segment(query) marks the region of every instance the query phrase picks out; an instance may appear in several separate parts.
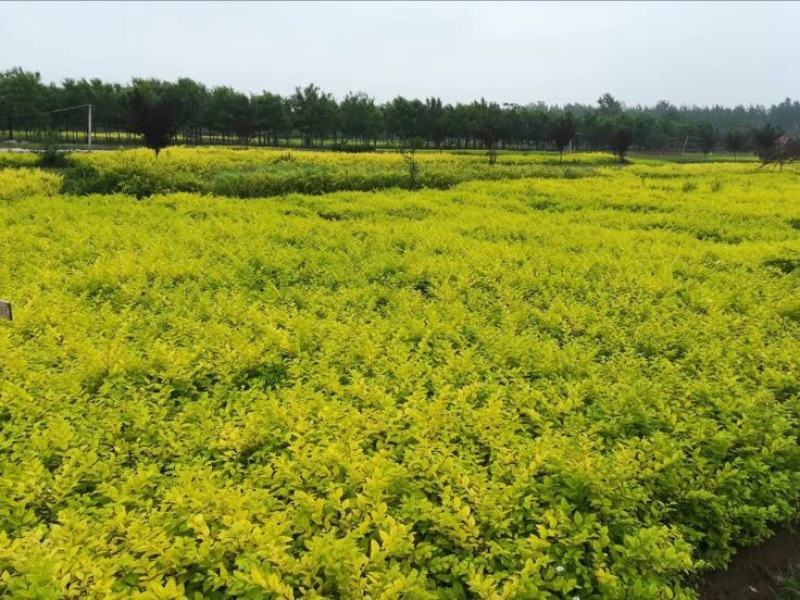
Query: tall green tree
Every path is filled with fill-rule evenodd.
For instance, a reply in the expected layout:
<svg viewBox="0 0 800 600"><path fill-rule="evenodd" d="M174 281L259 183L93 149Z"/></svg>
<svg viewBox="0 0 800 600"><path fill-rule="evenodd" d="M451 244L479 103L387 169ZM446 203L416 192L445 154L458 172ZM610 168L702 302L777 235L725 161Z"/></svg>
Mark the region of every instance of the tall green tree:
<svg viewBox="0 0 800 600"><path fill-rule="evenodd" d="M337 132L340 126L340 117L338 105L331 94L322 92L319 87L314 84L310 84L304 88L297 87L290 100L292 122L301 134L304 145L308 147L313 146L315 139L323 141L331 134Z"/></svg>
<svg viewBox="0 0 800 600"><path fill-rule="evenodd" d="M592 110L584 115L581 121L582 143L588 150L598 150L610 147L614 135L619 126L619 117L600 110Z"/></svg>
<svg viewBox="0 0 800 600"><path fill-rule="evenodd" d="M227 86L218 86L211 91L207 103L206 117L209 128L221 135L224 140L227 135L232 134L241 142L248 143L255 133L256 129L255 117L248 96Z"/></svg>
<svg viewBox="0 0 800 600"><path fill-rule="evenodd" d="M571 112L567 112L555 119L551 129L551 138L556 147L559 152L559 164L563 159L563 151L575 137L577 130L577 126L575 118Z"/></svg>
<svg viewBox="0 0 800 600"><path fill-rule="evenodd" d="M776 144L778 140L783 134L783 130L769 123L763 126L752 130L751 135L753 142L753 149L756 154L764 164L770 161L774 158Z"/></svg>
<svg viewBox="0 0 800 600"><path fill-rule="evenodd" d="M417 145L414 141L425 137L425 125L424 121L425 111L425 105L418 99L410 100L399 95L383 107L387 131L391 137L396 137L403 143Z"/></svg>
<svg viewBox="0 0 800 600"><path fill-rule="evenodd" d="M502 115L502 108L496 103L490 103L482 98L479 102L475 102L471 105L472 117L472 135L487 149L490 164L495 164L497 159L497 148L501 133Z"/></svg>
<svg viewBox="0 0 800 600"><path fill-rule="evenodd" d="M542 149L550 145L552 124L553 117L547 107L540 105L529 104L521 109L523 128L522 136L525 141L534 148Z"/></svg>
<svg viewBox="0 0 800 600"><path fill-rule="evenodd" d="M251 100L254 118L259 131L264 132L273 146L278 146L278 141L279 135L287 132L292 128L292 124L289 107L287 103L281 96L264 91L260 94L252 97Z"/></svg>
<svg viewBox="0 0 800 600"><path fill-rule="evenodd" d="M436 97L430 97L425 100L422 120L426 138L438 149L447 138L448 128L446 111L441 99Z"/></svg>
<svg viewBox="0 0 800 600"><path fill-rule="evenodd" d="M658 126L658 120L652 115L640 108L628 113L631 123L631 127L633 131L633 140L632 145L646 150L665 147L669 141L664 138Z"/></svg>
<svg viewBox="0 0 800 600"><path fill-rule="evenodd" d="M163 91L163 97L170 105L174 113L176 127L182 133L184 141L193 141L201 144L203 133L202 128L209 101L209 92L206 86L189 78L180 78L173 84L167 85Z"/></svg>
<svg viewBox="0 0 800 600"><path fill-rule="evenodd" d="M341 121L342 134L348 139L357 139L362 143L372 140L378 135L381 127L381 114L373 98L363 92L352 92L347 94L339 106Z"/></svg>
<svg viewBox="0 0 800 600"><path fill-rule="evenodd" d="M634 140L634 135L633 130L628 126L622 125L617 127L611 137L611 148L619 162L623 164L626 160L626 155Z"/></svg>
<svg viewBox="0 0 800 600"><path fill-rule="evenodd" d="M735 161L738 161L738 153L742 152L746 148L747 140L747 135L744 131L738 130L731 130L726 133L724 140L725 148L734 154Z"/></svg>
<svg viewBox="0 0 800 600"><path fill-rule="evenodd" d="M135 86L129 93L128 100L131 118L131 127L134 132L142 135L146 147L152 149L157 157L162 149L170 145L176 130L173 109L165 99L157 99L145 89Z"/></svg>
<svg viewBox="0 0 800 600"><path fill-rule="evenodd" d="M471 109L468 105L458 103L448 111L449 133L451 137L455 138L457 148L467 144L471 138L473 129Z"/></svg>
<svg viewBox="0 0 800 600"><path fill-rule="evenodd" d="M47 92L46 86L42 83L40 74L36 72L27 72L18 67L0 73L0 118L8 135L9 139L14 139L16 129L20 128L27 132L42 125L45 121L44 111Z"/></svg>
<svg viewBox="0 0 800 600"><path fill-rule="evenodd" d="M718 131L709 123L700 123L697 128L697 135L701 151L707 155L712 152L719 139Z"/></svg>
<svg viewBox="0 0 800 600"><path fill-rule="evenodd" d="M615 98L609 93L605 93L597 100L598 110L602 113L611 117L620 117L624 111L624 107L623 103Z"/></svg>

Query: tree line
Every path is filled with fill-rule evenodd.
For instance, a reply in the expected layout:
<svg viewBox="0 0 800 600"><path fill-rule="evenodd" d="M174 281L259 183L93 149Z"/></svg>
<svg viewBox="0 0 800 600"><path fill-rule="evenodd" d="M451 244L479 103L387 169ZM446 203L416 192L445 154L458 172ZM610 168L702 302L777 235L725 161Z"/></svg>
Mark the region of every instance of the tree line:
<svg viewBox="0 0 800 600"><path fill-rule="evenodd" d="M38 73L15 68L0 73L0 137L31 140L52 132L67 140L85 139L87 122L84 110L54 111L89 104L93 104L93 130L112 141L125 142L148 126L163 127L164 143L208 144L213 143L280 146L299 143L303 146L366 149L378 146L410 146L436 148L543 149L613 150L622 160L630 147L643 150L694 150L708 153L721 146L733 152L753 150L758 141L753 131L769 124L778 131L797 132L800 128L800 102L787 99L771 106L701 107L676 106L664 100L653 106L627 106L606 92L593 104L501 104L480 99L469 103L444 104L440 98L413 99L400 96L381 104L365 92L352 92L339 101L313 84L298 88L287 97L265 91L251 96L226 86L208 87L187 77L173 82L156 79L133 79L127 86L94 79L67 79L59 84L45 84Z"/></svg>

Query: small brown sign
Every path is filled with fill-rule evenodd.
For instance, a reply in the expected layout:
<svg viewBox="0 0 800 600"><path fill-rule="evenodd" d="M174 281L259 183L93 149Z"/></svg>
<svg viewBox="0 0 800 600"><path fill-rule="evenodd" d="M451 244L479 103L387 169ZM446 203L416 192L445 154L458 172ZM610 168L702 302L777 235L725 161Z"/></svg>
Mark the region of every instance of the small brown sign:
<svg viewBox="0 0 800 600"><path fill-rule="evenodd" d="M0 319L3 319L11 321L12 319L12 307L11 303L6 301L0 300Z"/></svg>

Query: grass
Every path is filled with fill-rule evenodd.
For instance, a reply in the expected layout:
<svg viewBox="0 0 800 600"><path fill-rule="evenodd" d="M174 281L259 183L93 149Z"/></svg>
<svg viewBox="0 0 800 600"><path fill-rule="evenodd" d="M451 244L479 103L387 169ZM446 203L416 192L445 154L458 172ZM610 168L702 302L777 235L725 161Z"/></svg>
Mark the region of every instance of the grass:
<svg viewBox="0 0 800 600"><path fill-rule="evenodd" d="M796 600L800 599L800 566L789 565L785 571L774 574L774 583L772 589L777 600Z"/></svg>

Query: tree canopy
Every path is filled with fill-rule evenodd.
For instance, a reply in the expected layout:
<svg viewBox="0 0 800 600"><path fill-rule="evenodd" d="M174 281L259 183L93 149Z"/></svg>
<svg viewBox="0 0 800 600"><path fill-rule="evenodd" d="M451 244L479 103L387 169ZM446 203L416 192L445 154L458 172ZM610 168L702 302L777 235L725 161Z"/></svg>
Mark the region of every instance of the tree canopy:
<svg viewBox="0 0 800 600"><path fill-rule="evenodd" d="M175 131L175 119L173 115L173 109L168 100L153 98L146 90L137 87L131 90L129 97L130 117L133 131L142 135L146 146L154 151L157 157L161 150L170 144Z"/></svg>
<svg viewBox="0 0 800 600"><path fill-rule="evenodd" d="M753 132L767 125L795 135L800 131L800 102L787 98L772 106L700 107L676 106L665 100L650 106L629 106L609 93L603 93L592 106L578 103L556 106L534 101L528 104L500 104L483 99L467 103L449 104L434 96L422 99L399 96L380 104L364 90L349 93L339 101L312 82L286 97L266 90L257 94L246 94L227 86L210 87L186 77L173 82L156 79L135 79L125 85L93 79L67 79L56 85L43 82L40 75L17 67L0 73L0 137L33 139L51 130L75 139L86 133L86 116L79 111L53 112L68 107L92 103L94 130L120 142L142 127L131 121L130 94L136 88L155 102L168 106L173 121L169 141L181 143L230 143L279 145L282 140L299 139L304 146L318 146L333 140L340 147L352 142L363 146L380 144L438 148L486 148L490 154L500 148L565 150L571 142L574 149L617 151L630 136L629 149L687 149L710 152L721 139L733 153L759 148L760 140ZM729 132L734 132L736 143L730 146Z"/></svg>

